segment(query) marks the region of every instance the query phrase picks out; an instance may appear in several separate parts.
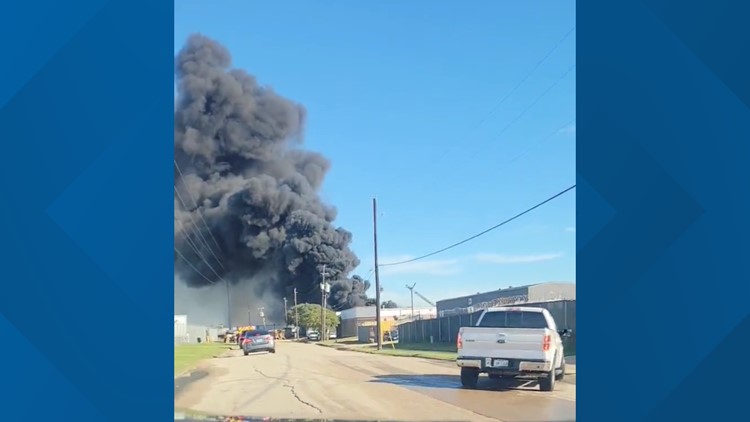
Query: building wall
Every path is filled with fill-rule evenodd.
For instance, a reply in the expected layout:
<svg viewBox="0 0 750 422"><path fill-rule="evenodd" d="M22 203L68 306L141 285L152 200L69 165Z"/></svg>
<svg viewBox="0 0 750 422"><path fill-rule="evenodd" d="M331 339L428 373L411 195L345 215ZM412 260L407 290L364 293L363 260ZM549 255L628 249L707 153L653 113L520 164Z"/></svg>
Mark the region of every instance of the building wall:
<svg viewBox="0 0 750 422"><path fill-rule="evenodd" d="M376 325L376 308L371 306L369 307L358 307L345 310L338 313L340 320L340 328L337 334L340 337L352 337L357 335L357 327L364 325ZM385 323L397 323L398 321L411 320L412 313L410 308L391 308L389 309L381 309L381 320ZM414 313L418 319L424 319L435 318L437 314L436 308L429 307L425 308L415 308Z"/></svg>
<svg viewBox="0 0 750 422"><path fill-rule="evenodd" d="M356 336L357 334L357 328L365 319L341 319L340 329L337 335L342 338Z"/></svg>
<svg viewBox="0 0 750 422"><path fill-rule="evenodd" d="M576 285L572 283L544 283L540 284L529 286L529 302L541 302L555 300L576 300Z"/></svg>
<svg viewBox="0 0 750 422"><path fill-rule="evenodd" d="M567 283L551 282L503 289L462 297L443 300L437 302L438 317L461 313L471 313L485 306L482 305L497 306L510 305L514 303L537 302L543 302L553 300L575 300L575 284Z"/></svg>
<svg viewBox="0 0 750 422"><path fill-rule="evenodd" d="M451 311L455 309L466 308L478 305L481 303L491 301L502 298L528 298L529 288L528 286L522 286L520 287L516 287L475 294L473 295L456 298L448 299L437 302L437 308L438 315L439 317L441 312Z"/></svg>
<svg viewBox="0 0 750 422"><path fill-rule="evenodd" d="M358 307L347 309L338 313L341 320L360 318L370 318L374 319L376 315L376 308L373 306L362 307ZM410 318L412 313L410 308L385 308L381 310L381 318L388 318L397 317L400 319ZM414 307L414 314L418 317L425 318L436 317L436 307Z"/></svg>

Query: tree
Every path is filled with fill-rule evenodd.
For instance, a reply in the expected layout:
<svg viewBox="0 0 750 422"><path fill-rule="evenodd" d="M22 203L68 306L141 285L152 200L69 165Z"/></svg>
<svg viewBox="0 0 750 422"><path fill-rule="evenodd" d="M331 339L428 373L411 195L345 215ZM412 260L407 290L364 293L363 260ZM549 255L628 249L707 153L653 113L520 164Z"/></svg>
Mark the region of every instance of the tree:
<svg viewBox="0 0 750 422"><path fill-rule="evenodd" d="M295 320L295 308L299 319L299 326L305 329L322 329L321 320L321 306L317 304L312 304L306 303L304 304L300 304L290 309L287 314L288 320L293 321ZM329 330L335 330L340 323L339 317L330 309L326 309L326 325Z"/></svg>
<svg viewBox="0 0 750 422"><path fill-rule="evenodd" d="M398 308L398 306L394 301L390 300L386 301L387 302L382 303L382 308Z"/></svg>

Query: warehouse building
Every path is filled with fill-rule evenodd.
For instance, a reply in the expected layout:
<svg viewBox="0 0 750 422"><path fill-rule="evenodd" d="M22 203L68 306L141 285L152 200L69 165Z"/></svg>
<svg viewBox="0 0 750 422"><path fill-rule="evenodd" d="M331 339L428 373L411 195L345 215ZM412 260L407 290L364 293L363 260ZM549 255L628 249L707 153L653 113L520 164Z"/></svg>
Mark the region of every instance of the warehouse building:
<svg viewBox="0 0 750 422"><path fill-rule="evenodd" d="M488 307L528 303L535 303L566 300L576 300L576 287L574 283L554 282L548 282L518 287L513 287L461 297L442 300L437 302L437 312L439 317L469 313Z"/></svg>
<svg viewBox="0 0 750 422"><path fill-rule="evenodd" d="M371 326L376 325L376 306L362 306L348 309L337 313L340 319L340 325L337 335L342 338L347 337L358 336L358 327L363 326ZM395 323L417 319L424 319L435 318L437 314L435 307L414 307L414 318L412 318L412 308L387 308L381 309L381 320L386 321L391 321Z"/></svg>

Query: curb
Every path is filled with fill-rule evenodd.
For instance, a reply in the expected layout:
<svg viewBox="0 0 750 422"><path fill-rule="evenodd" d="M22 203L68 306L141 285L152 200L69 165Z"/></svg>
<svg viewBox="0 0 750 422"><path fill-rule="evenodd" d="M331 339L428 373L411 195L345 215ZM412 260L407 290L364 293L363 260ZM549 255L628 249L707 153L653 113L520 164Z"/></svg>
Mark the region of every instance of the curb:
<svg viewBox="0 0 750 422"><path fill-rule="evenodd" d="M337 350L350 351L371 354L379 354L376 350L371 350L360 347L349 347L342 345L331 344L315 343L318 346L330 348ZM420 355L418 354L406 354L400 355L380 354L381 356L416 358L447 362L453 362L455 359L440 358ZM566 363L566 375L576 375L576 367L575 363L570 363ZM575 356L570 356L565 359L573 358L573 362L575 362Z"/></svg>

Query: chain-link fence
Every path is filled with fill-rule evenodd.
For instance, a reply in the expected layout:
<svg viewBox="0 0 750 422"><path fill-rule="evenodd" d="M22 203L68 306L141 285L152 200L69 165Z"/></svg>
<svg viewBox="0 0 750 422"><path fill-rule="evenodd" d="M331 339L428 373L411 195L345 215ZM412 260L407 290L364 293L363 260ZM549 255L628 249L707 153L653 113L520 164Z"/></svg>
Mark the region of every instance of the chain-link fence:
<svg viewBox="0 0 750 422"><path fill-rule="evenodd" d="M440 342L445 343L455 342L460 328L474 325L483 311L474 312L427 320L421 320L405 323L399 325L399 343L427 343ZM565 339L566 349L575 349L576 301L571 300L535 303L525 303L521 306L546 308L554 318L560 330L567 329L572 331L572 335Z"/></svg>

